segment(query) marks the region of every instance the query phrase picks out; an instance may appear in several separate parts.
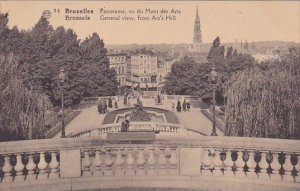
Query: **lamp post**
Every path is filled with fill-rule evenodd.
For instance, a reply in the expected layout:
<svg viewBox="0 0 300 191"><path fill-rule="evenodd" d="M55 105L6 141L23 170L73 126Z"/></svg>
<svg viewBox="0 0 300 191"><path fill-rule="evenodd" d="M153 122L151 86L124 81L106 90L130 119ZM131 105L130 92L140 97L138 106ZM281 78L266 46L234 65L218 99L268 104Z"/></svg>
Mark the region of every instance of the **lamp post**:
<svg viewBox="0 0 300 191"><path fill-rule="evenodd" d="M213 109L212 107L213 113L213 127L212 131L211 136L217 136L216 130L216 126L215 111L215 93L218 81L218 73L216 71L214 65L211 72L211 77L210 81L212 86L213 96L213 101L212 99L213 105Z"/></svg>
<svg viewBox="0 0 300 191"><path fill-rule="evenodd" d="M63 68L61 68L59 72L59 76L58 76L61 88L61 108L62 114L61 112L62 118L62 133L61 138L65 138L65 130L64 115L64 88L65 76L65 72Z"/></svg>

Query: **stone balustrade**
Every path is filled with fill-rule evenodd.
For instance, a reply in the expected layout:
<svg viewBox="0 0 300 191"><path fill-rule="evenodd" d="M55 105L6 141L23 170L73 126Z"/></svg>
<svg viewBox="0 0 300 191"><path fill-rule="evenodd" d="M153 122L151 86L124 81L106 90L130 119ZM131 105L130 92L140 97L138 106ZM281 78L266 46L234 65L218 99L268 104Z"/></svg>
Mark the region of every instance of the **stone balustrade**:
<svg viewBox="0 0 300 191"><path fill-rule="evenodd" d="M161 94L160 96L162 100L184 100L182 99L191 100L196 100L200 101L202 99L197 96L179 95L169 95ZM81 104L88 103L97 103L102 99L108 100L110 98L116 100L118 100L118 96L105 96L101 97L86 97L82 99ZM155 99L157 95L155 96L151 96L147 95L149 96L140 96L141 99L145 100L149 99L150 100ZM127 96L128 100L132 100L136 99L136 96ZM122 102L124 101L122 100L121 100Z"/></svg>
<svg viewBox="0 0 300 191"><path fill-rule="evenodd" d="M174 175L179 173L178 156L179 152L178 147L168 147L164 146L158 147L142 145L141 146L137 146L101 147L95 147L87 149L82 150L82 159L83 163L82 168L82 176L142 176L153 176L165 174L170 174Z"/></svg>
<svg viewBox="0 0 300 191"><path fill-rule="evenodd" d="M71 138L8 142L0 143L0 190L39 190L40 186L44 186L45 190L72 190L88 188L106 188L138 185L144 187L157 187L162 186L166 187L211 189L234 190L252 190L256 189L267 190L300 190L300 141L292 140L228 137L217 137L203 136L197 139L185 138L174 140L157 140L151 143L137 144L110 142L100 140L96 137L83 137L76 139ZM107 180L111 184L106 184ZM114 184L115 180L119 184Z"/></svg>
<svg viewBox="0 0 300 191"><path fill-rule="evenodd" d="M179 132L179 129L184 129L181 125L177 124L167 123L144 122L130 122L129 131L156 131L162 133L170 133L170 134ZM112 123L110 124L106 124L97 129L88 130L83 132L77 133L74 134L70 136L76 138L84 136L89 137L97 136L101 134L108 133L114 133L121 132L121 123Z"/></svg>

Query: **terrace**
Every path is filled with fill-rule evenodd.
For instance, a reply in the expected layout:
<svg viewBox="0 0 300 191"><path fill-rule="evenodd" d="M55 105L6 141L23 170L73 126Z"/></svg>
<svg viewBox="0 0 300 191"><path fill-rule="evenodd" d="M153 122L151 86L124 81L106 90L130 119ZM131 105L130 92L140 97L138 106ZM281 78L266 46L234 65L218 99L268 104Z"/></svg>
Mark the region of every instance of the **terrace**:
<svg viewBox="0 0 300 191"><path fill-rule="evenodd" d="M230 191L249 190L300 190L300 140L270 139L266 138L224 137L219 131L217 136L207 136L211 130L211 122L200 112L199 108L192 108L191 112L174 113L170 111L172 102L180 97L164 96L164 104L154 106L154 101L150 98L144 98L145 107L160 115L164 115L164 122L152 121L141 122L137 121L130 122L130 131L147 131L151 130L160 132L152 139L145 141L142 137L135 137L135 141L126 140L121 142L113 139L106 139L107 134L120 132L121 123L115 120L119 117L131 110L120 104L119 110L112 110L109 115L98 115L96 107L90 102L97 103L100 98L95 98L82 102L92 107L84 108L81 112L66 128L68 138L61 139L57 137L53 139L5 142L0 143L0 191L23 190L85 190L89 189L100 190L183 190L226 190ZM104 122L106 119L109 123Z"/></svg>
<svg viewBox="0 0 300 191"><path fill-rule="evenodd" d="M207 190L300 190L299 170L300 152L300 141L292 140L227 137L218 137L202 136L201 138L169 140L156 140L150 143L133 144L129 142L121 144L117 142L100 140L96 137L85 137L74 139L70 138L62 139L52 139L25 141L7 142L0 143L1 168L0 173L1 180L0 191L11 190L71 190L104 189L130 188L135 187L147 189L153 188L190 190L194 189Z"/></svg>

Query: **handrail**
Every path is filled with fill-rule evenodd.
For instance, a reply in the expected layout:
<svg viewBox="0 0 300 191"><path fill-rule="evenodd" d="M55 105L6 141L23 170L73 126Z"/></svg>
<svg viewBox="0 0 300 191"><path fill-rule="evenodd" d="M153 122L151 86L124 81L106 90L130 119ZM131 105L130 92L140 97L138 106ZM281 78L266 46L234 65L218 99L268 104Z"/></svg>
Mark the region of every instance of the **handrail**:
<svg viewBox="0 0 300 191"><path fill-rule="evenodd" d="M180 137L175 140L156 140L152 145L168 145L179 146L202 147L227 148L246 149L252 150L273 151L285 151L291 153L300 153L300 140L291 140L283 139L265 138L243 137L210 136L202 136L198 138L190 137ZM118 142L109 142L100 139L96 137L80 137L77 139L70 138L56 139L26 140L5 142L0 142L0 154L7 153L23 152L45 150L55 150L65 148L80 148L98 145L98 146L105 145L118 145Z"/></svg>

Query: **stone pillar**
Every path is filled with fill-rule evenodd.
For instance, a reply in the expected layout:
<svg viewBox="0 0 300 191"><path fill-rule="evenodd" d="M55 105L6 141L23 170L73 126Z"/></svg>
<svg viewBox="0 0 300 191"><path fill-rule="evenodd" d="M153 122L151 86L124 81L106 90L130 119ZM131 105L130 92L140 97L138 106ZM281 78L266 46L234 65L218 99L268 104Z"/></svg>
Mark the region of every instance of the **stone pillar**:
<svg viewBox="0 0 300 191"><path fill-rule="evenodd" d="M71 178L80 177L81 175L81 156L80 149L72 149L70 150L60 150L60 172L61 178Z"/></svg>
<svg viewBox="0 0 300 191"><path fill-rule="evenodd" d="M180 175L192 176L196 175L200 175L201 157L202 149L200 148L180 148L180 156L179 154L180 160Z"/></svg>

